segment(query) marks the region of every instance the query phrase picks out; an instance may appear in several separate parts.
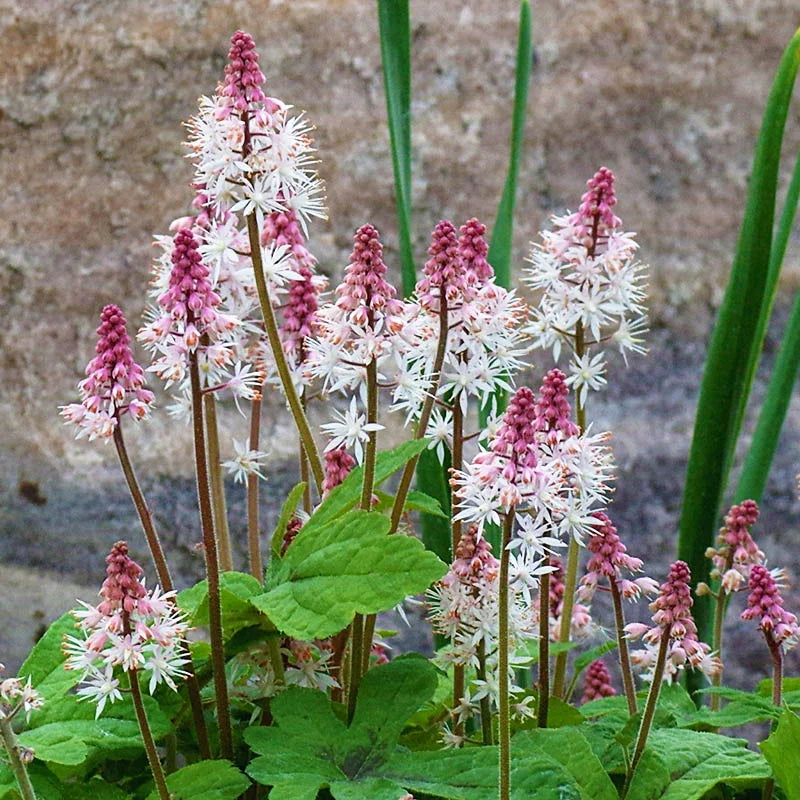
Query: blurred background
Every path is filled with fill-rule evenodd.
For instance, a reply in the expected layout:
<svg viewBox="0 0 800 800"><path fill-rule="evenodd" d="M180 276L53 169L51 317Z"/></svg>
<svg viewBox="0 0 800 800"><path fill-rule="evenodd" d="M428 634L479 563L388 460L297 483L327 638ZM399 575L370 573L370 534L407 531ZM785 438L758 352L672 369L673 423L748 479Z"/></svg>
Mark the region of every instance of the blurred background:
<svg viewBox="0 0 800 800"><path fill-rule="evenodd" d="M14 670L43 626L73 604L79 594L90 600L103 577L103 558L113 540L125 537L145 564L146 550L111 447L74 441L56 408L75 399L75 385L92 353L99 312L106 302L120 303L135 330L144 306L152 237L189 209L191 169L182 149L182 123L222 77L230 34L240 26L254 35L270 93L304 110L315 124L321 175L326 179L330 221L313 225L309 243L323 271L339 280L355 227L369 220L383 232L387 262L397 266L395 211L375 6L373 0L82 0L0 0L0 297L0 659ZM550 214L576 208L587 178L602 164L615 170L624 228L638 231L642 259L651 265L651 355L609 365L609 391L590 399L589 418L613 432L619 485L611 514L634 555L651 558L649 572L659 578L674 553L682 485L707 338L730 267L761 113L780 55L800 20L795 3L785 0L541 0L533 4L535 55L515 233L514 268L518 270ZM444 216L459 224L474 214L491 225L506 173L518 6L511 0L414 0L412 6L414 225L419 263L431 228ZM188 430L161 413L126 437L180 584L187 585L202 573ZM800 575L800 503L796 500L800 407L794 402L766 494L762 519L754 534L771 561ZM285 492L296 481L295 448L280 401L272 396L265 412L266 443L273 455L263 496L264 532L270 531ZM743 629L728 681L753 684L745 672L751 658L767 669L759 636ZM785 319L800 276L800 255L793 235L778 297L778 322ZM244 494L230 488L231 527L244 565ZM792 160L800 139L797 107L787 123L786 154ZM222 414L230 434L243 438L247 423L231 407ZM778 324L766 343L768 363L781 334ZM763 369L753 393L756 411L767 373ZM786 603L798 611L800 593L790 590ZM539 371L551 365L542 353Z"/></svg>

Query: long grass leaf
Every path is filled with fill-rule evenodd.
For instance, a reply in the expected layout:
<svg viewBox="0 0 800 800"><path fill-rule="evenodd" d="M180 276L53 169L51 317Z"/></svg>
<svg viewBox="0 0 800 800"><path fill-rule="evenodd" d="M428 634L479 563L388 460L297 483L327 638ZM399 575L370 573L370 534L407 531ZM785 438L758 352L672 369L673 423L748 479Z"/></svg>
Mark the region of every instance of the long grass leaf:
<svg viewBox="0 0 800 800"><path fill-rule="evenodd" d="M741 423L740 408L749 390L747 369L758 331L759 314L751 311L762 308L769 270L781 143L800 58L800 34L798 30L785 50L769 96L756 148L745 213L728 285L712 336L700 393L686 479L680 524L679 556L689 564L695 581L708 580L709 564L704 552L713 542L731 461ZM710 604L706 596L698 599L695 610L701 635L708 635L710 626Z"/></svg>
<svg viewBox="0 0 800 800"><path fill-rule="evenodd" d="M416 281L411 229L411 92L410 21L408 0L377 0L380 40L392 158L398 219L403 296L409 297L413 291Z"/></svg>
<svg viewBox="0 0 800 800"><path fill-rule="evenodd" d="M800 365L800 292L794 302L772 373L752 441L745 458L735 496L735 503L750 498L759 502L762 496ZM762 317L759 321L759 333L762 344L774 300L774 290L791 234L800 198L800 156L798 156L786 197L783 210L771 254L768 281L773 283L772 294L767 311L762 304Z"/></svg>
<svg viewBox="0 0 800 800"><path fill-rule="evenodd" d="M529 0L521 0L520 9L515 77L515 86L508 170L491 237L488 259L494 268L498 284L506 288L510 288L511 276L511 257L513 234L513 224L516 201L518 178L523 144L532 61L531 10Z"/></svg>

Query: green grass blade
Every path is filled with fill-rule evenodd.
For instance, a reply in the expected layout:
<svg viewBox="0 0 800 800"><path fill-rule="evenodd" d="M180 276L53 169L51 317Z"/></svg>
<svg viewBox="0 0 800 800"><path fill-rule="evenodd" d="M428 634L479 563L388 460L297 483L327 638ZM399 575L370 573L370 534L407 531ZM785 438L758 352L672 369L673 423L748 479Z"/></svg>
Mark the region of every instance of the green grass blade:
<svg viewBox="0 0 800 800"><path fill-rule="evenodd" d="M737 503L748 498L760 503L780 434L800 367L800 292L795 299L765 397L751 445L746 456L735 497Z"/></svg>
<svg viewBox="0 0 800 800"><path fill-rule="evenodd" d="M408 0L377 0L381 51L393 167L398 218L403 297L410 297L416 282L416 272L413 253L411 229L411 109L410 21Z"/></svg>
<svg viewBox="0 0 800 800"><path fill-rule="evenodd" d="M736 503L749 498L760 502L767 479L800 365L800 292L794 302L773 370L751 444L746 455L735 496ZM774 300L774 291L791 234L800 196L800 156L798 156L787 193L783 210L771 254L768 279L773 285L768 309L763 307L759 333L762 344Z"/></svg>
<svg viewBox="0 0 800 800"><path fill-rule="evenodd" d="M513 233L513 223L520 162L523 143L532 60L531 10L529 0L522 0L520 10L515 78L515 86L508 170L491 237L488 259L494 268L498 284L506 288L510 288L511 276L511 256Z"/></svg>
<svg viewBox="0 0 800 800"><path fill-rule="evenodd" d="M513 237L513 225L520 163L523 144L533 52L531 10L529 0L521 0L520 9L515 77L515 85L508 169L502 195L499 202L489 247L488 261L493 266L498 284L506 288L511 287L511 257ZM495 398L498 411L504 409L507 401L505 393L500 392ZM488 419L488 407L479 409L480 426L485 426Z"/></svg>
<svg viewBox="0 0 800 800"><path fill-rule="evenodd" d="M449 483L450 453L445 451L445 464L441 465L434 450L424 450L421 455L416 470L418 488L437 500L448 518L420 512L420 518L422 539L426 549L430 550L446 563L450 563L453 558L451 551L450 495Z"/></svg>
<svg viewBox="0 0 800 800"><path fill-rule="evenodd" d="M800 58L800 34L798 30L785 50L769 96L756 149L745 213L728 285L712 336L700 393L686 479L680 524L679 556L689 564L695 581L708 580L709 563L705 556L705 549L713 544L721 505L741 421L740 408L748 393L748 366L756 343L759 316L750 310L763 308L769 268L781 142ZM710 603L706 596L695 604L695 614L702 637L708 636L710 625Z"/></svg>

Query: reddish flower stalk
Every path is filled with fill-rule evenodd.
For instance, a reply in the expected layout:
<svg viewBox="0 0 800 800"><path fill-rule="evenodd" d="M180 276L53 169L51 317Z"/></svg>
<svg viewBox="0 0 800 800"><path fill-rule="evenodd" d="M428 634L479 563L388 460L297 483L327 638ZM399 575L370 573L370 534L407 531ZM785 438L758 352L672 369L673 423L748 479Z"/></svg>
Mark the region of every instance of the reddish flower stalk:
<svg viewBox="0 0 800 800"><path fill-rule="evenodd" d="M602 579L607 579L612 598L617 636L619 658L624 688L630 715L636 714L637 709L635 689L626 633L622 598L636 599L643 593L648 594L655 593L659 587L652 579L645 577L631 581L622 577L622 570L632 573L641 571L642 561L627 554L627 549L618 536L615 527L605 513L599 512L595 515L598 520L597 533L588 539L587 548L592 554L587 565L587 574L582 578L578 596L585 600L590 598Z"/></svg>
<svg viewBox="0 0 800 800"><path fill-rule="evenodd" d="M759 625L769 649L773 663L773 704L777 707L782 706L783 651L795 646L800 638L800 627L797 622L797 617L783 609L783 599L779 591L775 576L761 564L755 564L750 571L748 607L741 615L741 619L759 619ZM774 779L770 778L765 783L761 800L771 800L774 790Z"/></svg>
<svg viewBox="0 0 800 800"><path fill-rule="evenodd" d="M644 751L654 716L666 665L671 639L684 640L697 631L691 613L692 600L690 586L691 576L689 568L684 561L676 561L671 566L666 582L661 586L659 595L649 606L654 613L652 619L656 626L647 634L651 639L659 643L658 653L650 687L627 775L622 797L625 797L634 773Z"/></svg>
<svg viewBox="0 0 800 800"><path fill-rule="evenodd" d="M724 617L729 595L737 591L748 581L752 565L764 563L764 553L759 549L750 535L749 528L757 522L759 514L758 506L754 500L745 500L740 504L732 506L725 518L725 526L720 530L717 541L719 547L707 549L706 556L712 558L714 566L710 577L719 580L719 588L716 594L704 586L698 586L698 591L706 591L714 595L716 602L713 639L713 649L721 658ZM711 697L711 710L720 709L722 696L714 693ZM713 687L721 685L722 674L721 670L711 678Z"/></svg>
<svg viewBox="0 0 800 800"><path fill-rule="evenodd" d="M189 352L189 364L197 487L208 587L212 661L220 734L221 751L224 758L232 758L233 746L222 631L220 588L220 574L212 504L210 496L203 400L198 361L197 346ZM173 267L170 277L168 290L159 298L159 302L172 316L185 322L184 339L199 342L204 326L213 325L216 319L215 307L219 304L219 297L212 291L208 268L203 264L195 237L189 229L184 229L175 234L172 258ZM197 332L196 338L187 334L193 330Z"/></svg>

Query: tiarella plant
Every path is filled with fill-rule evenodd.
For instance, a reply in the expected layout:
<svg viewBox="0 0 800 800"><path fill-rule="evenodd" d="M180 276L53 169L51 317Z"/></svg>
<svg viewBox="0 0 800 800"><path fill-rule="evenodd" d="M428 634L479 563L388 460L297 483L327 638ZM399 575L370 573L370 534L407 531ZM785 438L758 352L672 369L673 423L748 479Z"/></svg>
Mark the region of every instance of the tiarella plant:
<svg viewBox="0 0 800 800"><path fill-rule="evenodd" d="M612 524L613 435L588 423L590 399L610 378L606 352L614 346L625 356L645 353L645 274L633 235L621 229L614 173L603 166L590 178L576 212L554 217L523 274L531 305L493 269L486 227L478 218L436 224L420 274L414 276L410 225L406 66L407 5L379 3L400 212L405 297L393 286L379 231L367 221L357 229L341 281L331 294L312 252L309 226L325 213L309 121L266 92L255 44L246 32L233 34L223 81L188 123L193 176L191 210L160 237L139 341L152 357L146 369L136 363L122 310L111 303L102 310L95 353L79 386L79 402L62 406L61 415L87 440L113 441L158 581L149 585L125 542L111 543L99 603L84 602L53 624L14 677L0 681L0 800L170 800L257 800L555 799L628 800L798 797L800 682L784 673L784 652L800 641L800 627L780 595L783 577L752 538L759 506L745 497L730 509L715 545L706 548L711 567L695 595L716 601L711 643L696 620L690 566L675 560L661 586L622 542L632 535ZM178 592L148 503L137 478L122 432L152 415L156 397L145 381L148 373L162 382L170 415L191 420L205 579ZM278 398L293 421L301 480L285 500L270 539L259 520L259 488L273 466L260 429L266 393ZM773 676L753 693L724 686L722 628L726 609L746 587L749 595L740 616L759 625ZM438 646L432 658L397 651L375 616L419 596ZM236 572L224 474L246 486L248 562ZM721 731L755 722L775 724L760 750ZM522 124L516 110L512 165L500 212L512 212ZM243 416L237 427L223 431L217 414L220 402L233 402ZM510 218L495 225L496 253L510 249ZM520 59L529 56L529 8L522 2ZM421 520L440 520L446 537L420 536ZM680 683L689 672L712 684L691 695ZM531 367L543 375L536 390L527 385ZM645 596L653 617L642 623Z"/></svg>

